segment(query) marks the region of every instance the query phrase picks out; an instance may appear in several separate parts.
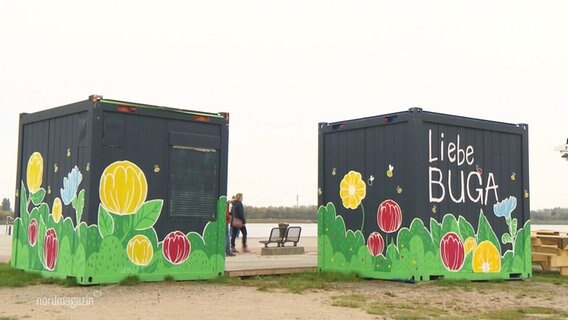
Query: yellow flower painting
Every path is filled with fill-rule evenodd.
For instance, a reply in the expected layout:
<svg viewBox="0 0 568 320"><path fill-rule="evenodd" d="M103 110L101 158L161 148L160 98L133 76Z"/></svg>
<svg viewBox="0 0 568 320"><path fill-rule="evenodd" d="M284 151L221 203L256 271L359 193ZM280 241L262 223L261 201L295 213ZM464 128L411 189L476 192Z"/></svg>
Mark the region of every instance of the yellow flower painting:
<svg viewBox="0 0 568 320"><path fill-rule="evenodd" d="M473 257L472 264L474 272L493 273L501 271L501 258L498 250L492 242L485 240L478 244L473 253Z"/></svg>
<svg viewBox="0 0 568 320"><path fill-rule="evenodd" d="M53 202L52 208L52 212L53 218L56 223L60 221L62 217L62 203L60 198L58 197L56 197Z"/></svg>
<svg viewBox="0 0 568 320"><path fill-rule="evenodd" d="M127 253L128 257L132 263L141 266L145 266L149 264L152 259L153 255L153 249L152 245L150 241L146 236L142 235L137 235L130 239L127 245Z"/></svg>
<svg viewBox="0 0 568 320"><path fill-rule="evenodd" d="M340 195L344 207L350 209L356 209L360 205L361 201L365 198L366 194L366 185L362 178L360 173L352 170L348 172L340 182Z"/></svg>
<svg viewBox="0 0 568 320"><path fill-rule="evenodd" d="M30 157L27 164L27 169L26 176L27 184L29 192L33 194L39 190L41 186L43 177L43 159L42 155L38 152L34 152Z"/></svg>
<svg viewBox="0 0 568 320"><path fill-rule="evenodd" d="M146 199L148 187L146 178L143 171L135 164L129 161L117 161L106 167L101 177L99 189L99 193L100 199L104 207L110 212L121 215L128 215L136 213Z"/></svg>

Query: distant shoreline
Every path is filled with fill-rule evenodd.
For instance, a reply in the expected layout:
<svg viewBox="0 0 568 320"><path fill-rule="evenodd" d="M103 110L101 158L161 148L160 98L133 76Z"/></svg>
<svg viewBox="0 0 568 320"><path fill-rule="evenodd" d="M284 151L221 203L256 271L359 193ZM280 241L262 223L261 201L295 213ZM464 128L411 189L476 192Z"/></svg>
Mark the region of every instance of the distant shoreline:
<svg viewBox="0 0 568 320"><path fill-rule="evenodd" d="M297 219L277 218L247 218L247 223L299 223L317 223L317 219Z"/></svg>
<svg viewBox="0 0 568 320"><path fill-rule="evenodd" d="M531 224L542 225L568 225L568 220L539 220L531 219Z"/></svg>

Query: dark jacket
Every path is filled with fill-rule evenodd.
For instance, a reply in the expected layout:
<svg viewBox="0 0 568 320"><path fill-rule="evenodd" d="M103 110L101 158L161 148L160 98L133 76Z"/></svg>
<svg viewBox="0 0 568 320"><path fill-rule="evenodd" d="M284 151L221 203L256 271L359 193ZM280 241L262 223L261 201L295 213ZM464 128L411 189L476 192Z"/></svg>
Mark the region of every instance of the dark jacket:
<svg viewBox="0 0 568 320"><path fill-rule="evenodd" d="M243 205L241 201L235 200L231 203L233 204L232 211L232 216L241 219L243 222L244 225L246 222Z"/></svg>
<svg viewBox="0 0 568 320"><path fill-rule="evenodd" d="M232 218L230 209L232 205L231 202L233 201L231 200L227 202L226 213L226 223L229 224Z"/></svg>

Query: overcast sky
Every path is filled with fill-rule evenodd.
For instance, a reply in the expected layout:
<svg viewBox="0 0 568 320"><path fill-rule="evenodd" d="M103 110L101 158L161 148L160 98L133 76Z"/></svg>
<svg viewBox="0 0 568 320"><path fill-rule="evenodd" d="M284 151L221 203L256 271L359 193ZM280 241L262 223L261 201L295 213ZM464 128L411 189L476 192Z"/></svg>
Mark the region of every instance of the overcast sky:
<svg viewBox="0 0 568 320"><path fill-rule="evenodd" d="M568 207L568 165L553 148L565 142L568 135L568 1L307 1L94 1L20 1L0 0L0 133L1 137L0 196L14 200L17 148L18 113L37 111L83 100L93 93L101 94L106 98L214 112L230 112L229 194L244 192L246 205L294 205L299 194L299 204L317 204L317 123L342 120L406 110L411 107L421 107L425 110L514 123L528 123L530 136L531 208Z"/></svg>

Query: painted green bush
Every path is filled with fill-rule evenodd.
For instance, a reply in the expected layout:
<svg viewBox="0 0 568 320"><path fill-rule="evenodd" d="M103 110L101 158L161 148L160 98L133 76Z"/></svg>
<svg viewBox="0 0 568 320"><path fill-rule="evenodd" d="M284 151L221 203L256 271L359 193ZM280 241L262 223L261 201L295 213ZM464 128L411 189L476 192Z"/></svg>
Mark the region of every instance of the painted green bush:
<svg viewBox="0 0 568 320"><path fill-rule="evenodd" d="M128 161L118 161L108 166L101 179L101 202L98 207L97 224L88 225L82 220L85 200L85 189L78 190L82 176L77 166L65 177L60 200L57 196L51 207L43 201L47 192L41 187L42 157L35 152L28 164L28 185L33 187L34 192L28 192L23 180L19 191L20 205L19 216L14 222L12 265L20 269L41 271L45 274L61 277L76 276L79 283L117 282L128 275L138 275L143 280L153 280L169 276L182 279L212 278L224 271L225 217L226 197L220 197L217 203L216 220L207 224L201 234L194 232L184 233L174 230L162 239L158 238L154 225L162 213L163 199L146 200L147 183L143 173L136 165ZM62 218L63 204L75 211L76 226L70 217ZM109 187L102 185L110 181ZM121 198L122 194L131 196ZM134 176L135 182L130 182Z"/></svg>
<svg viewBox="0 0 568 320"><path fill-rule="evenodd" d="M389 279L427 279L431 276L443 276L449 278L468 278L473 279L508 278L510 273L522 273L526 276L528 264L530 271L530 222L514 232L515 245L512 250L501 253L501 243L489 223L484 213L480 211L477 231L463 216L446 214L440 222L431 217L428 225L418 218L413 219L410 226L399 228L396 239L390 238L386 247L374 257L360 230L346 230L343 218L336 214L335 206L329 202L326 206L321 206L318 211L318 234L320 246L318 261L321 270L329 271L358 272L361 276ZM444 237L452 239L459 245L449 248L459 253L460 259L452 265L448 265L441 255L447 242L443 242Z"/></svg>

